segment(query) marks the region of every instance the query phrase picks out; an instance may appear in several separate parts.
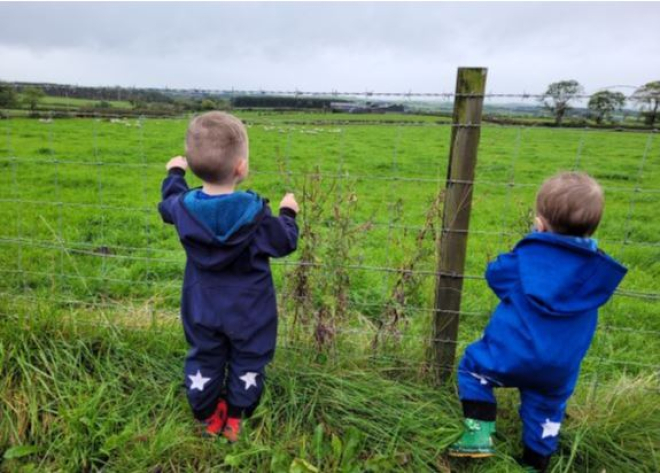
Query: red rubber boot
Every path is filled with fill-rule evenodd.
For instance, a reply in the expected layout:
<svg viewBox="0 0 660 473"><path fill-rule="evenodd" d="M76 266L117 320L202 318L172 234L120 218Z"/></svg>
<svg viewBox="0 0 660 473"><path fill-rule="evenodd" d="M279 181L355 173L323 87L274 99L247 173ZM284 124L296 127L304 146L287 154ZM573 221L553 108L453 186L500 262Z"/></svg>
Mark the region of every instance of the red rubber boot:
<svg viewBox="0 0 660 473"><path fill-rule="evenodd" d="M226 422L223 432L224 437L231 443L237 442L240 434L242 419L238 418L229 417Z"/></svg>
<svg viewBox="0 0 660 473"><path fill-rule="evenodd" d="M216 409L212 415L203 422L206 426L204 434L208 436L218 436L223 430L227 421L227 409L228 409L226 401L223 399L219 399Z"/></svg>

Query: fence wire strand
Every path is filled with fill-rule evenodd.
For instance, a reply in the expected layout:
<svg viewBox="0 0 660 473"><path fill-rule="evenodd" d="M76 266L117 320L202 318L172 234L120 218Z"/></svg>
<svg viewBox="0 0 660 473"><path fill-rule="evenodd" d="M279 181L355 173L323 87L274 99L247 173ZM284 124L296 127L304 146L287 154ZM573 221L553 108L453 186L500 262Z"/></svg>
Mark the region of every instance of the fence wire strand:
<svg viewBox="0 0 660 473"><path fill-rule="evenodd" d="M52 308L118 314L147 313L146 327L179 319L175 303L181 280L170 275L180 273L184 259L183 251L170 240L158 241L159 229L153 225L157 207L147 174L155 176L164 163L149 161L145 128L152 118L140 116L132 130L137 136L137 160L113 161L107 150L109 135L104 132L100 114L92 116L92 152L90 160L73 159L55 149L55 121L52 116L45 131L46 158L38 158L14 146L12 120L5 121L6 155L0 159L9 169L12 188L0 202L10 208L12 232L0 235L0 254L4 259L0 297L9 308L23 300L32 304L47 304ZM339 342L353 344L366 358L392 364L401 363L432 365L430 361L395 351L395 344L428 344L439 341L464 348L471 339L441 340L408 328L408 319L385 337L396 343L378 349L369 344L380 334L379 324L370 319L393 308L413 318L429 319L441 310L414 294L405 294L404 303L393 299L393 287L400 278L414 278L425 291L439 275L459 278L483 285L485 277L472 268L461 275L437 272L434 261L416 262L410 269L401 263L401 254L406 255L405 241L425 231L425 225L408 223L397 200L413 187L428 185L432 193L440 194L446 183L474 185L477 198L481 186L503 190L503 210L492 227L471 229L472 239L496 239L497 251L505 251L513 238L523 237L524 231L511 231L516 225L515 190L535 190L538 182L519 182L524 158L522 146L531 127L516 125L509 161L502 180L476 179L470 181L446 180L440 159L435 169L422 162L414 175L403 164L404 145L414 140L407 136L409 122L386 122L392 131L391 159L380 160L389 163L389 171L376 173L351 172L345 127L337 133L335 169L322 171L320 154L318 169L303 171L293 166L298 157L296 127L309 126L305 121L272 124L278 128L281 168L274 170L256 168L250 171L256 178L280 180L283 190L300 192L302 184L311 178L335 183L335 202L345 204L356 182L374 182L383 189L384 212L380 218L354 218L342 223L349 227L384 231L383 264L365 262L362 254L341 263L331 260L300 261L295 256L271 263L280 276L278 301L282 309L283 348L302 351L311 347L297 344L297 332L307 333L315 344L321 314L309 314L294 324L287 312L296 304L309 308L310 298L301 296L286 278L294 268L305 268L331 280L338 273L360 272L379 276L370 299L349 291L345 307L357 321L341 321L331 318L332 332ZM600 384L598 375L605 366L658 372L660 362L651 356L649 362L609 356L606 345L617 336L656 338L660 332L657 316L647 326L623 325L621 318L633 319L637 304L658 304L660 293L631 283L616 291L613 304L619 304L614 314L604 310L593 357L594 393ZM635 213L641 196L658 202L660 188L644 187L643 175L653 155L653 134L648 134L632 186L603 185L605 192L629 196L622 238L603 238L599 242L651 252L660 247L660 241L638 241L633 238ZM402 97L407 100L432 98L450 101L458 97L539 100L542 94L483 94L427 93L263 91L233 91L245 95L282 95L327 97L358 96L364 99ZM115 205L111 193L110 168L124 169L131 173L143 173L140 203ZM62 187L70 167L90 168L95 180L95 198L84 201L67 200ZM142 229L135 229L144 245L116 244L110 211L126 217L134 213L143 219ZM21 169L27 174L38 168L52 168L53 193L39 198L25 197ZM471 333L486 323L497 300L470 298L461 311L445 311L470 321ZM88 241L72 236L86 229L69 228L71 215L87 211L98 212L98 241ZM581 128L572 169L584 169L591 129ZM338 301L327 302L338 293L311 296L311 307L320 312L319 305L336 309ZM50 229L50 239L43 238L29 218L35 216ZM336 230L338 223L329 218L312 224L328 233ZM112 285L130 288L128 297L110 297ZM46 254L28 255L35 249L54 252L55 264L48 267ZM98 271L80 270L84 260L99 261ZM448 232L436 223L430 245L436 245L440 234ZM113 318L106 314L89 324L113 325ZM429 130L457 127L451 123L436 122L429 125ZM346 127L361 126L370 120L345 120ZM506 125L487 123L483 126L506 130ZM84 286L84 295L75 292L78 284ZM271 126L255 119L251 125ZM15 252L14 269L7 264ZM302 219L308 218L303 202Z"/></svg>

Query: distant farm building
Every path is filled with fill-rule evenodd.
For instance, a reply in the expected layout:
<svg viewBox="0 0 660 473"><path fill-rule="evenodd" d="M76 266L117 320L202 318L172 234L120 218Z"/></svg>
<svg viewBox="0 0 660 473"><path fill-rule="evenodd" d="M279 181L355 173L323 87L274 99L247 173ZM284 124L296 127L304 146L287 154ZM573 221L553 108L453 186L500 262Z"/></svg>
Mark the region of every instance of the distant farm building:
<svg viewBox="0 0 660 473"><path fill-rule="evenodd" d="M330 105L332 112L337 113L371 114L372 113L402 113L406 111L403 105L378 102L357 103L353 102L331 102Z"/></svg>

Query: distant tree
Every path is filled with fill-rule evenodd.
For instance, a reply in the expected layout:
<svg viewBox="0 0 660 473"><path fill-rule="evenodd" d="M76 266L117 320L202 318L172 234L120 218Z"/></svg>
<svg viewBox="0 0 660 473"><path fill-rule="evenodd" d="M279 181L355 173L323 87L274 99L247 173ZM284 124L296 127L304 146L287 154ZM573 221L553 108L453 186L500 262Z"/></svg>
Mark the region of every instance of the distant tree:
<svg viewBox="0 0 660 473"><path fill-rule="evenodd" d="M143 109L147 107L147 105L145 101L138 97L133 97L128 100L131 105L133 109Z"/></svg>
<svg viewBox="0 0 660 473"><path fill-rule="evenodd" d="M13 86L9 84L0 83L0 107L5 108L11 108L17 105L17 95Z"/></svg>
<svg viewBox="0 0 660 473"><path fill-rule="evenodd" d="M626 100L625 95L619 92L614 92L605 90L596 93L591 96L588 103L588 107L590 114L596 122L597 124L601 124L602 122L611 118L611 114L622 109Z"/></svg>
<svg viewBox="0 0 660 473"><path fill-rule="evenodd" d="M218 99L214 102L216 102L216 110L226 111L231 110L231 103L229 100L223 99Z"/></svg>
<svg viewBox="0 0 660 473"><path fill-rule="evenodd" d="M44 90L39 87L29 86L22 89L23 97L23 101L31 111L35 111L39 103L43 98L45 94Z"/></svg>
<svg viewBox="0 0 660 473"><path fill-rule="evenodd" d="M632 99L641 104L643 108L643 113L648 124L652 126L654 125L660 112L660 81L653 81L655 82L650 82L643 86L638 88L633 94Z"/></svg>
<svg viewBox="0 0 660 473"><path fill-rule="evenodd" d="M182 111L196 111L200 109L200 105L199 102L192 99L181 97L176 97L174 104L177 108L179 112Z"/></svg>
<svg viewBox="0 0 660 473"><path fill-rule="evenodd" d="M550 84L540 100L544 105L554 116L556 125L560 125L567 111L570 109L569 102L583 92L583 88L576 80L569 80L565 81L561 81Z"/></svg>
<svg viewBox="0 0 660 473"><path fill-rule="evenodd" d="M212 110L216 110L217 106L216 102L210 99L203 99L200 105L200 109L206 111Z"/></svg>

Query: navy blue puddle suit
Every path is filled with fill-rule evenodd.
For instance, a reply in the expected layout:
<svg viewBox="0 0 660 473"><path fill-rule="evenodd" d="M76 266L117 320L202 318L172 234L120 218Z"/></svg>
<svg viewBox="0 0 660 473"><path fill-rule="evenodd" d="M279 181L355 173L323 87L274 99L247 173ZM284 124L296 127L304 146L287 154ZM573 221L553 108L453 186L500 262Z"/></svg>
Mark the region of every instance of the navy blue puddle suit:
<svg viewBox="0 0 660 473"><path fill-rule="evenodd" d="M185 379L188 399L196 419L204 420L212 414L220 397L226 397L230 416L250 416L258 403L264 386L264 368L273 359L277 330L277 305L269 261L270 257L283 257L296 250L298 230L293 209L282 208L279 217L273 216L266 202L252 192L237 192L222 196L207 196L197 189L189 190L182 169L173 168L162 184L162 200L158 208L164 222L175 225L187 256L181 302L181 314L185 335L190 348L185 361Z"/></svg>
<svg viewBox="0 0 660 473"><path fill-rule="evenodd" d="M459 365L459 391L466 417L489 421L495 420L496 408L493 387L517 387L521 395L520 415L523 423L523 440L527 455L547 457L557 449L559 431L567 401L575 389L581 363L590 345L597 325L598 308L607 302L627 272L623 266L596 248L593 240L543 233L532 233L519 242L512 252L501 255L487 267L486 277L488 284L501 301L486 328L482 338L468 347Z"/></svg>

